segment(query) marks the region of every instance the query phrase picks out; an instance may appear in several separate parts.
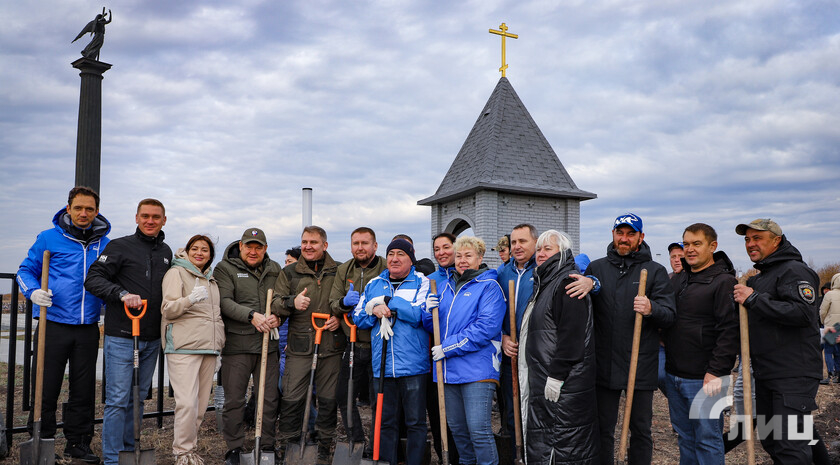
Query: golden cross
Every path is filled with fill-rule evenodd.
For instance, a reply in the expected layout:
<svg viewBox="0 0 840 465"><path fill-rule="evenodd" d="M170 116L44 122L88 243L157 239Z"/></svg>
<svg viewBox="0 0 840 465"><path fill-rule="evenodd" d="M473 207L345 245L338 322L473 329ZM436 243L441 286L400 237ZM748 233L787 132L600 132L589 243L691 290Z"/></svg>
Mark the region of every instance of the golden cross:
<svg viewBox="0 0 840 465"><path fill-rule="evenodd" d="M501 66L499 69L503 77L507 76L505 71L508 67L505 60L505 39L506 37L514 39L518 39L518 35L509 33L507 33L508 28L504 22L499 27L500 30L496 30L490 29L489 32L495 34L502 36L502 51Z"/></svg>

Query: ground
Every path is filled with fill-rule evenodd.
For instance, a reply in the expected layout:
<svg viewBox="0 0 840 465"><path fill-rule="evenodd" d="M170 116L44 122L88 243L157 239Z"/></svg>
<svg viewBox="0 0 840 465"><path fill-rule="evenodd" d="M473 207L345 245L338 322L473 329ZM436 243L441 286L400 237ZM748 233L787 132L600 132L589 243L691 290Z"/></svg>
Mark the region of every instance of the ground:
<svg viewBox="0 0 840 465"><path fill-rule="evenodd" d="M826 441L835 463L840 464L840 383L826 386L821 385L816 399L820 409L814 413L815 425L822 437ZM676 436L671 429L668 415L667 400L658 392L654 396L653 435L654 445L653 464L662 465L679 463L679 455ZM174 458L171 453L172 431L173 417L164 417L163 428L158 428L154 419L145 420L142 435L142 448L154 448L156 452L156 462L161 465L174 465ZM215 412L207 412L201 428L198 453L203 457L208 465L222 463L226 447L217 429ZM742 444L727 455L727 462L735 464L747 463L746 456L746 446ZM27 434L17 434L9 457L5 459L5 463L19 463L18 454L18 444L28 439ZM771 464L770 459L757 442L757 464ZM93 439L92 447L96 454L101 454L100 436L101 425L97 425L97 436ZM362 406L363 425L370 425L370 408ZM60 454L66 444L60 431L56 440L56 449ZM15 423L19 425L25 422L27 413L17 411ZM0 364L0 379L6 380L6 364ZM166 397L165 409L171 410L174 405L172 398ZM0 387L0 396L5 400L6 389L5 385ZM21 400L20 384L18 381L15 396ZM147 401L147 409L154 409L154 401ZM102 413L101 403L96 416L101 417ZM498 430L498 418L494 415L494 422ZM438 463L433 453L432 464ZM343 430L339 425L339 434L342 438ZM18 366L18 379L21 370ZM252 441L246 444L252 447ZM63 463L74 463L69 460ZM249 433L253 438L253 430ZM617 430L616 439L620 435Z"/></svg>

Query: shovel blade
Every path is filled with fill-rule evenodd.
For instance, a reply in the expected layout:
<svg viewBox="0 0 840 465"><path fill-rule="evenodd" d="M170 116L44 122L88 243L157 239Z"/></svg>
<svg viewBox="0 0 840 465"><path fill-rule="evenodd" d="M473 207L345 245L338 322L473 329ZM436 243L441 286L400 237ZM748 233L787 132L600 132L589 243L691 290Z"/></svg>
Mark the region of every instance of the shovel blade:
<svg viewBox="0 0 840 465"><path fill-rule="evenodd" d="M20 444L20 465L55 465L55 443L54 439L38 439L37 442L34 438ZM37 459L33 456L36 452L39 454Z"/></svg>
<svg viewBox="0 0 840 465"><path fill-rule="evenodd" d="M275 465L275 456L273 451L261 451L255 450L250 453L240 455L240 465Z"/></svg>
<svg viewBox="0 0 840 465"><path fill-rule="evenodd" d="M285 459L285 465L311 465L317 462L317 445L311 444L313 445L306 444L302 446L300 443L288 443Z"/></svg>
<svg viewBox="0 0 840 465"><path fill-rule="evenodd" d="M147 449L145 450L140 450L139 454L135 451L120 451L119 454L118 465L155 465L155 453L154 449Z"/></svg>
<svg viewBox="0 0 840 465"><path fill-rule="evenodd" d="M336 445L333 457L332 465L360 465L362 459L362 455L364 444L360 443L354 444L352 450L349 443L339 442Z"/></svg>

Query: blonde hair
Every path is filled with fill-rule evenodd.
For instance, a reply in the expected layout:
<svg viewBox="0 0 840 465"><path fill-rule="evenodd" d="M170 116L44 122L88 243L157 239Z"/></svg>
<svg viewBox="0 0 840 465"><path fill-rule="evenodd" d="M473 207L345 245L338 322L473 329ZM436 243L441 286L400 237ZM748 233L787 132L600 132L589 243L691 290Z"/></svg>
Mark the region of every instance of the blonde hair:
<svg viewBox="0 0 840 465"><path fill-rule="evenodd" d="M454 247L456 254L459 249L466 248L470 248L474 250L482 257L483 257L486 251L486 246L484 241L480 238L469 236L463 236L457 238L454 244Z"/></svg>

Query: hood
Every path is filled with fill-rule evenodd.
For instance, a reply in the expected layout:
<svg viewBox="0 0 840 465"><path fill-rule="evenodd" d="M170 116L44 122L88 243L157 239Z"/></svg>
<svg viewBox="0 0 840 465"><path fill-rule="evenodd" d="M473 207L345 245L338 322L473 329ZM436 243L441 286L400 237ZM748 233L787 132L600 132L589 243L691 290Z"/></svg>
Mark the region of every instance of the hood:
<svg viewBox="0 0 840 465"><path fill-rule="evenodd" d="M834 290L840 290L840 273L837 273L832 277L831 282L831 289Z"/></svg>
<svg viewBox="0 0 840 465"><path fill-rule="evenodd" d="M189 260L187 252L184 248L179 248L172 261L172 267L178 266L187 270L191 273L197 276L206 276L209 280L212 276L212 266L208 267L205 273L203 273L193 264Z"/></svg>
<svg viewBox="0 0 840 465"><path fill-rule="evenodd" d="M774 252L760 261L755 263L753 266L760 271L781 262L788 261L796 261L803 262L801 254L787 239L785 235L782 235L780 244L778 249Z"/></svg>
<svg viewBox="0 0 840 465"><path fill-rule="evenodd" d="M609 262L620 268L628 267L633 264L647 262L652 260L651 249L645 241L642 241L638 250L632 252L625 256L622 256L616 251L612 242L609 243L607 247L607 258Z"/></svg>
<svg viewBox="0 0 840 465"><path fill-rule="evenodd" d="M55 214L52 221L55 229L62 233L66 233L72 235L73 237L80 238L82 230L73 225L70 216L65 207L63 207ZM91 226L91 235L87 240L88 242L96 240L106 236L111 231L111 225L107 219L99 212L95 218Z"/></svg>
<svg viewBox="0 0 840 465"><path fill-rule="evenodd" d="M683 271L687 276L687 280L691 282L708 283L712 282L715 277L722 274L727 274L736 275L733 264L724 251L718 251L713 254L714 263L707 268L696 273L691 271L690 267L686 262L684 258L682 259L683 265Z"/></svg>
<svg viewBox="0 0 840 465"><path fill-rule="evenodd" d="M557 253L550 257L535 269L534 274L541 284L550 281L559 277L562 279L572 273L576 273L578 270L576 266L575 257L571 249L567 249L562 253Z"/></svg>

